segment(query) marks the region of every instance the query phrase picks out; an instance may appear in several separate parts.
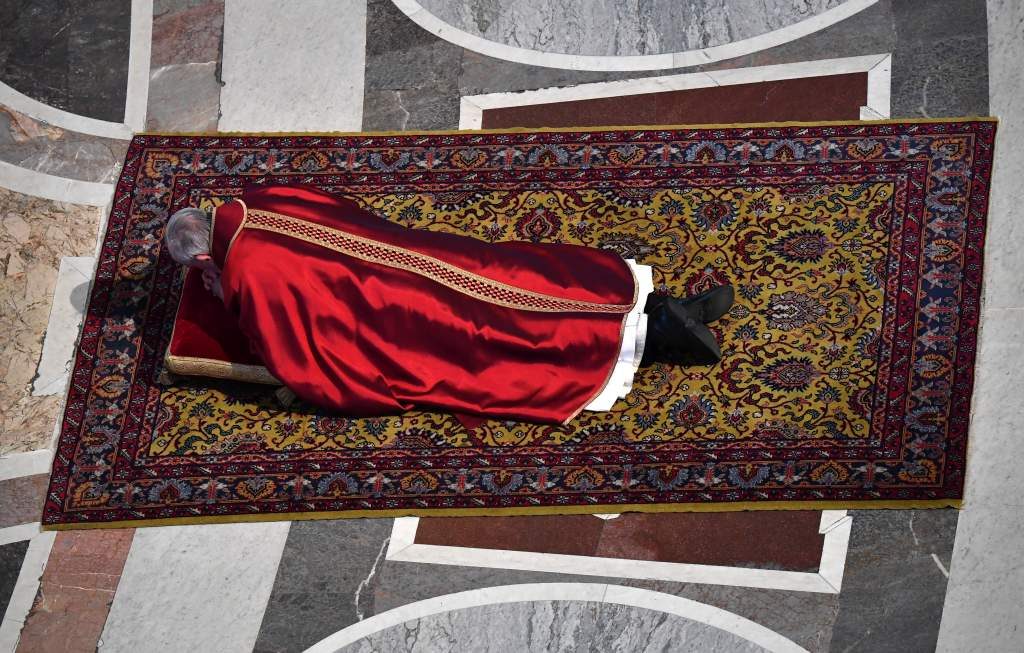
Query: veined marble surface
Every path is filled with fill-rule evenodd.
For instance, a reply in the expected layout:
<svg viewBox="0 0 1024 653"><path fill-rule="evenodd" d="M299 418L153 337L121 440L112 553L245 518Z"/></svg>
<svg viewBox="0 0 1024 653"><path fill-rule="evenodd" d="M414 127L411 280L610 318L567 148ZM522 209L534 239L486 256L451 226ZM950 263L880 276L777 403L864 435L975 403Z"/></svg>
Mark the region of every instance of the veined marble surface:
<svg viewBox="0 0 1024 653"><path fill-rule="evenodd" d="M182 131L216 131L220 112L220 99L221 87L219 66L223 32L224 12L224 0L160 0L154 4L154 11L150 77L146 126L146 130L167 132Z"/></svg>
<svg viewBox="0 0 1024 653"><path fill-rule="evenodd" d="M250 653L253 649L291 522L173 526L137 529L98 646L98 651L115 653L141 651L164 653L215 651L222 653Z"/></svg>
<svg viewBox="0 0 1024 653"><path fill-rule="evenodd" d="M60 177L90 182L110 183L114 182L127 149L127 141L117 140L66 130L35 119L0 104L0 160L26 169Z"/></svg>
<svg viewBox="0 0 1024 653"><path fill-rule="evenodd" d="M358 131L361 125L366 43L366 0L309 0L300 3L271 0L227 0L224 9L224 33L222 67L221 113L218 125L219 131Z"/></svg>
<svg viewBox="0 0 1024 653"><path fill-rule="evenodd" d="M0 189L0 330L4 338L0 343L0 454L45 448L52 434L61 398L57 396L30 397L31 384L36 372L48 321L61 258L70 255L93 254L100 209L49 201Z"/></svg>
<svg viewBox="0 0 1024 653"><path fill-rule="evenodd" d="M765 651L762 647L729 632L676 615L622 605L575 601L533 601L518 603L504 603L457 610L413 620L376 633L342 649L346 653L369 653L381 651L412 653L461 650L485 653L504 653L512 651L527 653L607 651L637 653L661 651L700 651L704 653L751 653Z"/></svg>
<svg viewBox="0 0 1024 653"><path fill-rule="evenodd" d="M1024 452L1024 415L1020 403L1020 390L1024 377L1024 346L1021 323L1024 318L1024 288L1020 250L1024 242L1024 230L1020 227L1019 188L1024 162L1018 143L1024 135L1024 104L1019 61L1024 54L1024 5L1018 0L988 0L990 111L1001 119L997 133L986 247L985 298L978 352L979 359L973 403L964 507L958 525L937 649L941 653L967 651L1024 651L1024 628L1020 615L1021 599L1024 595L1024 549L1019 545L1024 533L1024 488L1018 464Z"/></svg>
<svg viewBox="0 0 1024 653"><path fill-rule="evenodd" d="M506 45L553 53L605 56L626 56L671 53L717 46L757 36L801 21L843 4L844 0L647 0L468 0L461 2L446 0L418 0L426 10L458 29Z"/></svg>

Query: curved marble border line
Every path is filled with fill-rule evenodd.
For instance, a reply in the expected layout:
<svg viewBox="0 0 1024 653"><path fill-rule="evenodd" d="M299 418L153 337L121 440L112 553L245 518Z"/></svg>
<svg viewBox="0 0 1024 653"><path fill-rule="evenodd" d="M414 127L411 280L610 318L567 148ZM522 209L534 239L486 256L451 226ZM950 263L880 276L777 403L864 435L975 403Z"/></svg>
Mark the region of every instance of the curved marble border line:
<svg viewBox="0 0 1024 653"><path fill-rule="evenodd" d="M56 201L102 207L106 207L113 194L113 184L80 181L47 174L24 168L0 160L0 187L17 192Z"/></svg>
<svg viewBox="0 0 1024 653"><path fill-rule="evenodd" d="M144 130L148 98L149 75L153 11L153 0L132 0L131 17L131 28L124 122L120 123L93 118L62 110L34 99L0 81L0 103L20 113L62 129L101 137L125 140L130 139L134 131Z"/></svg>
<svg viewBox="0 0 1024 653"><path fill-rule="evenodd" d="M543 67L577 70L606 71L633 71L667 69L699 65L741 56L780 45L814 33L850 17L874 4L879 0L849 0L838 6L794 24L750 38L702 49L650 55L606 56L553 53L512 46L486 39L454 27L431 13L416 0L391 0L411 20L435 35L464 48L495 58Z"/></svg>
<svg viewBox="0 0 1024 653"><path fill-rule="evenodd" d="M723 609L673 595L637 588L608 584L584 583L535 583L489 587L440 596L404 605L373 616L349 626L325 638L308 649L304 653L333 653L348 645L375 633L411 620L461 609L505 603L543 601L580 601L608 603L651 610L675 615L728 632L775 653L807 653L805 649L780 634L750 620Z"/></svg>
<svg viewBox="0 0 1024 653"><path fill-rule="evenodd" d="M96 119L65 111L38 101L1 82L0 83L0 104L34 119L62 129L101 137L126 140L131 138L132 132L125 124Z"/></svg>

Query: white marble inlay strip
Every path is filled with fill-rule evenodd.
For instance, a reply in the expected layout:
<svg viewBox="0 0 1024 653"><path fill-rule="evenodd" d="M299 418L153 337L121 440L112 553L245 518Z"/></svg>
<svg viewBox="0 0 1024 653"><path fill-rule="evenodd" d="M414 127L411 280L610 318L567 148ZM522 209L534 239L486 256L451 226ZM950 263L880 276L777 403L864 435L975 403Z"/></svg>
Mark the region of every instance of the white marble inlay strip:
<svg viewBox="0 0 1024 653"><path fill-rule="evenodd" d="M65 111L40 102L1 82L0 83L0 104L34 119L62 129L106 138L126 140L131 138L133 132L125 124L97 119Z"/></svg>
<svg viewBox="0 0 1024 653"><path fill-rule="evenodd" d="M290 526L290 522L272 522L153 527L137 529L103 632L101 650L162 652L207 651L250 653L255 645Z"/></svg>
<svg viewBox="0 0 1024 653"><path fill-rule="evenodd" d="M415 619L462 609L495 604L540 601L574 601L608 603L650 610L675 615L728 632L773 652L780 653L807 653L805 649L780 634L750 620L728 611L692 600L660 592L616 585L583 583L537 583L490 587L440 596L404 605L363 620L331 635L307 649L305 653L334 653L370 635Z"/></svg>
<svg viewBox="0 0 1024 653"><path fill-rule="evenodd" d="M28 452L10 454L0 457L0 481L27 476L49 473L53 455L52 451L47 448Z"/></svg>
<svg viewBox="0 0 1024 653"><path fill-rule="evenodd" d="M62 257L60 265L47 328L44 339L42 353L32 388L32 396L41 396L63 394L80 327L84 316L95 261L95 257Z"/></svg>
<svg viewBox="0 0 1024 653"><path fill-rule="evenodd" d="M483 38L452 26L427 10L416 0L392 0L397 7L419 26L441 38L467 49L492 57L537 66L578 70L623 71L654 70L694 66L737 57L780 45L811 34L846 19L875 4L878 0L849 0L831 9L801 21L758 36L708 48L673 53L627 56L592 56L545 52L512 46Z"/></svg>
<svg viewBox="0 0 1024 653"><path fill-rule="evenodd" d="M835 594L840 591L852 521L845 511L823 511L819 531L825 535L819 572L799 572L739 567L532 552L423 544L414 542L419 518L409 517L395 519L386 559L400 561L473 567L509 569L583 575L723 585Z"/></svg>
<svg viewBox="0 0 1024 653"><path fill-rule="evenodd" d="M876 114L876 118L888 118L890 114L891 53L878 54L753 67L583 84L567 87L553 87L527 91L463 96L460 102L460 129L481 129L484 110L554 103L714 87L865 72L868 76L867 108Z"/></svg>
<svg viewBox="0 0 1024 653"><path fill-rule="evenodd" d="M31 539L40 533L40 522L31 522L8 527L0 528L0 546L12 543Z"/></svg>
<svg viewBox="0 0 1024 653"><path fill-rule="evenodd" d="M39 586L39 582L46 565L56 534L55 532L41 532L31 539L5 613L0 624L0 651L13 653L16 649L22 628L34 601Z"/></svg>
<svg viewBox="0 0 1024 653"><path fill-rule="evenodd" d="M366 35L366 0L306 0L302 2L280 2L276 0L227 0L225 6L224 29L220 131L357 131L361 129L364 79Z"/></svg>
<svg viewBox="0 0 1024 653"><path fill-rule="evenodd" d="M131 12L130 41L124 123L129 132L144 130L147 112L152 38L153 14L153 0L132 0Z"/></svg>
<svg viewBox="0 0 1024 653"><path fill-rule="evenodd" d="M106 206L113 194L113 184L107 184L69 179L27 169L0 160L0 186L9 190L50 200L93 206Z"/></svg>

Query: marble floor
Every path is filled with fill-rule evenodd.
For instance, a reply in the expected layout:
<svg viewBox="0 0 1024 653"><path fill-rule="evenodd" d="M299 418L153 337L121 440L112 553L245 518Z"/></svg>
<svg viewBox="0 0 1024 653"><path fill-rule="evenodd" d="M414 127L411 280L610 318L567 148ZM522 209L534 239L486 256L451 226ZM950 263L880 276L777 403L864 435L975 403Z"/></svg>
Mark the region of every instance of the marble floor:
<svg viewBox="0 0 1024 653"><path fill-rule="evenodd" d="M1014 398L1024 378L1022 231L1012 193L1024 172L1024 157L1010 146L1024 136L1024 95L1018 62L1024 57L1024 4L1018 0L650 0L306 0L283 3L270 0L0 0L0 616L0 651L627 651L996 652L1024 650L1019 607L1024 588L1021 459L1023 414ZM38 525L67 378L110 197L131 134L138 131L336 131L981 116L1001 118L986 253L985 305L964 510L889 510L308 521L41 533Z"/></svg>

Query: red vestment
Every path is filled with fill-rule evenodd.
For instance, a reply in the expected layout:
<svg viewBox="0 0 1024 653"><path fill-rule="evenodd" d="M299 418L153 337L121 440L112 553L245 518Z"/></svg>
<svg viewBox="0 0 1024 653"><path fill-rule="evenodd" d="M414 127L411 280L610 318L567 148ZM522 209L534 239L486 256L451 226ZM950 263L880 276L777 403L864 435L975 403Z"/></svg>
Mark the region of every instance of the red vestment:
<svg viewBox="0 0 1024 653"><path fill-rule="evenodd" d="M567 422L602 391L616 362L625 318L636 302L636 283L628 265L614 252L574 245L509 242L491 244L460 235L405 228L374 215L353 202L309 187L253 187L215 212L211 254L222 271L223 299L271 373L304 400L352 415L381 415L421 407L500 418L544 422Z"/></svg>

